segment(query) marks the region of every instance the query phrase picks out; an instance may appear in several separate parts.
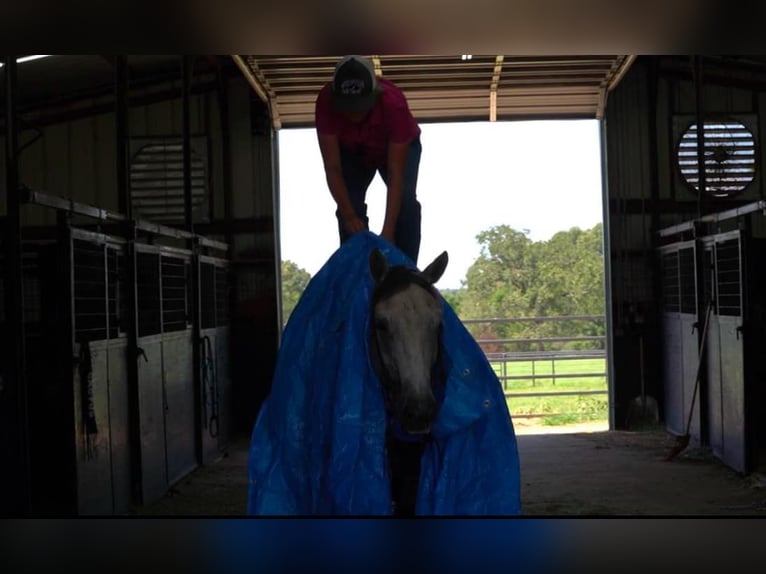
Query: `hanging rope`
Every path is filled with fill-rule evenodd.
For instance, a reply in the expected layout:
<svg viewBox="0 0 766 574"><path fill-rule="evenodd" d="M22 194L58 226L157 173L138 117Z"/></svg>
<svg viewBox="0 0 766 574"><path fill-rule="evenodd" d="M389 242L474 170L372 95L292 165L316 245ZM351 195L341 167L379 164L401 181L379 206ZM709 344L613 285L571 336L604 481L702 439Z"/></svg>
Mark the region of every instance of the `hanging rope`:
<svg viewBox="0 0 766 574"><path fill-rule="evenodd" d="M89 341L85 340L80 343L78 364L79 370L84 435L86 448L86 456L88 460L95 458L96 454L96 449L92 436L98 433L95 411L94 399L92 365L92 356Z"/></svg>
<svg viewBox="0 0 766 574"><path fill-rule="evenodd" d="M202 339L203 393L204 419L204 424L212 438L217 438L219 433L219 407L217 379L214 354L212 350L212 345L209 337L205 335Z"/></svg>

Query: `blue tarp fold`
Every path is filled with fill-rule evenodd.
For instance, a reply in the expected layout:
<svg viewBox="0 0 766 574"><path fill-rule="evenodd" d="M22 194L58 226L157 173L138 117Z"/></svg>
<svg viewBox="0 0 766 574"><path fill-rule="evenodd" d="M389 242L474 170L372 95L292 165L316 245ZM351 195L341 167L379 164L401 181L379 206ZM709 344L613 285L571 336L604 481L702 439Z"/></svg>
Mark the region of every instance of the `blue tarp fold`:
<svg viewBox="0 0 766 574"><path fill-rule="evenodd" d="M369 361L368 337L373 280L369 271L369 254L377 246L391 265L403 264L414 268L412 261L388 241L370 232L360 232L343 244L309 282L284 331L271 390L258 415L252 433L248 465L249 485L247 514L255 515L391 515L391 502L385 455L386 414L380 384ZM521 513L519 463L515 433L501 386L482 350L444 299L443 351L448 369L445 396L423 457L416 512L421 515L513 515Z"/></svg>

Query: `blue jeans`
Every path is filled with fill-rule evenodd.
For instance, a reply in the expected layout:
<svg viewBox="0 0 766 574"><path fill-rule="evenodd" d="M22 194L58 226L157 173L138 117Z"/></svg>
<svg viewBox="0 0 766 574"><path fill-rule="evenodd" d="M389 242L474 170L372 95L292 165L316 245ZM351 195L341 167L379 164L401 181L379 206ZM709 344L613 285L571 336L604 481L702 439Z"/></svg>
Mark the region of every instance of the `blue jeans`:
<svg viewBox="0 0 766 574"><path fill-rule="evenodd" d="M417 199L416 190L421 151L420 137L416 137L409 145L404 174L402 203L396 226L394 243L400 249L416 264L421 240L421 206ZM388 184L388 167L374 168L365 164L361 155L341 147L340 151L342 171L351 203L357 215L369 230L369 219L367 215L366 192L375 175L379 170L383 181ZM343 226L339 213L336 209L341 244L350 237Z"/></svg>

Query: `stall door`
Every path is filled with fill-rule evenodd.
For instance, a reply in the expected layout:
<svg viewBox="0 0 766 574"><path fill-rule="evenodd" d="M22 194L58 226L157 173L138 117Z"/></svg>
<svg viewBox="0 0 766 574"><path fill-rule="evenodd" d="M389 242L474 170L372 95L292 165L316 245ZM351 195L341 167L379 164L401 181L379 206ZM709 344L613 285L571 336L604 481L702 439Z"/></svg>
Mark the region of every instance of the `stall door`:
<svg viewBox="0 0 766 574"><path fill-rule="evenodd" d="M76 362L73 370L78 499L78 513L83 514L122 514L128 512L131 500L131 462L130 458L127 368L127 341L124 291L124 246L120 240L73 228L71 255L73 310L73 349Z"/></svg>
<svg viewBox="0 0 766 574"><path fill-rule="evenodd" d="M141 469L141 485L142 503L147 504L153 502L164 496L168 485L166 458L165 433L165 393L162 374L162 340L160 265L159 253L146 250L143 246L136 246L137 332L138 360L138 396Z"/></svg>
<svg viewBox="0 0 766 574"><path fill-rule="evenodd" d="M167 492L168 488L197 467L195 444L193 342L188 299L190 256L189 252L164 247L137 245L138 346L139 350L138 367L139 409L142 470L142 499L145 504L158 500Z"/></svg>
<svg viewBox="0 0 766 574"><path fill-rule="evenodd" d="M663 307L662 324L662 334L665 351L663 359L664 405L664 417L667 430L678 435L685 433L689 410L693 396L699 352L698 337L695 328L697 316L696 250L694 241L688 241L665 246L660 251L662 270ZM699 396L694 405L690 433L694 441L699 441Z"/></svg>
<svg viewBox="0 0 766 574"><path fill-rule="evenodd" d="M162 290L162 349L163 377L165 392L165 430L167 454L167 473L169 485L173 485L197 467L195 445L195 399L193 363L193 333L187 303L187 285L190 281L190 257L163 253L160 257Z"/></svg>
<svg viewBox="0 0 766 574"><path fill-rule="evenodd" d="M711 266L708 272L715 295L715 305L709 328L708 347L708 386L710 443L714 454L726 464L738 472L747 472L746 447L744 347L742 333L743 318L742 273L742 251L739 231L713 236L709 249Z"/></svg>

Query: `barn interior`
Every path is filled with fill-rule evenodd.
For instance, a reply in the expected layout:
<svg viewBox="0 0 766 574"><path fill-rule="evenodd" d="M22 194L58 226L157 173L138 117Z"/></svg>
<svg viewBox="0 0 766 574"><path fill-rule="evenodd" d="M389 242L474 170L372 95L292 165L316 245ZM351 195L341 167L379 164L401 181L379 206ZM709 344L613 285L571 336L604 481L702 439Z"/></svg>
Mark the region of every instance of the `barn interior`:
<svg viewBox="0 0 766 574"><path fill-rule="evenodd" d="M2 59L0 218L0 445L2 514L22 516L123 515L160 500L189 474L220 459L233 442L248 435L269 388L279 347L279 130L313 126L313 103L320 86L331 78L337 56L228 55L224 56L11 56ZM610 430L625 430L631 401L642 392L638 366L643 353L646 393L657 398L662 425L672 435L690 434L693 446L707 447L730 470L745 476L766 466L766 423L763 357L764 296L762 254L766 240L761 108L766 109L766 58L748 56L522 55L371 55L378 73L400 85L420 122L598 119L602 137L605 276Z"/></svg>

